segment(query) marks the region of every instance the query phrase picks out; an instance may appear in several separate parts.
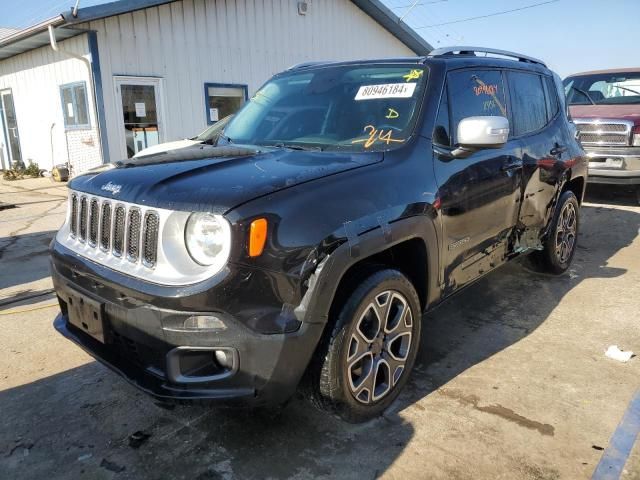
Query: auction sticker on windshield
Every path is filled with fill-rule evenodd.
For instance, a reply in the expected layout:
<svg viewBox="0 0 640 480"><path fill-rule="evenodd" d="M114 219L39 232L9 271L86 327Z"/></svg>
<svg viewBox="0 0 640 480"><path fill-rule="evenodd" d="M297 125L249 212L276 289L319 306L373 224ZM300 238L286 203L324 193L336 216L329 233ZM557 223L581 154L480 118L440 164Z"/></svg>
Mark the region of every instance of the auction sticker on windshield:
<svg viewBox="0 0 640 480"><path fill-rule="evenodd" d="M414 93L417 83L391 83L393 84L365 85L360 87L355 97L355 101L364 100L388 98L405 98L412 97Z"/></svg>

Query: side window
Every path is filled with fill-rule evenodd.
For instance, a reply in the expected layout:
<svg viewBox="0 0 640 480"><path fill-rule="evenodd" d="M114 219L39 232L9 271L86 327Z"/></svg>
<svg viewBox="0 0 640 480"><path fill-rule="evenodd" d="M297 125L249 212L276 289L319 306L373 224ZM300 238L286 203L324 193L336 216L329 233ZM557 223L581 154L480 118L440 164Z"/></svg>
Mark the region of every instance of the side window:
<svg viewBox="0 0 640 480"><path fill-rule="evenodd" d="M555 86L555 83L552 77L547 77L543 77L546 88L547 112L547 121L550 121L557 114L559 107L559 103L557 95L557 90Z"/></svg>
<svg viewBox="0 0 640 480"><path fill-rule="evenodd" d="M462 119L472 116L507 116L504 87L501 72L496 70L463 70L449 73L447 82L450 102L451 122L454 137L457 137L457 126ZM454 138L454 143L457 143L457 138Z"/></svg>
<svg viewBox="0 0 640 480"><path fill-rule="evenodd" d="M90 128L87 102L86 87L85 82L75 83L76 84L62 85L60 89L64 120L65 128Z"/></svg>
<svg viewBox="0 0 640 480"><path fill-rule="evenodd" d="M537 131L545 126L547 122L547 107L541 77L541 75L522 72L508 72L508 78L511 97L511 101L513 117L513 127L514 135L518 136Z"/></svg>
<svg viewBox="0 0 640 480"><path fill-rule="evenodd" d="M447 86L445 85L440 103L432 137L433 142L438 145L445 146L451 146L450 126L449 115L449 104L448 99Z"/></svg>

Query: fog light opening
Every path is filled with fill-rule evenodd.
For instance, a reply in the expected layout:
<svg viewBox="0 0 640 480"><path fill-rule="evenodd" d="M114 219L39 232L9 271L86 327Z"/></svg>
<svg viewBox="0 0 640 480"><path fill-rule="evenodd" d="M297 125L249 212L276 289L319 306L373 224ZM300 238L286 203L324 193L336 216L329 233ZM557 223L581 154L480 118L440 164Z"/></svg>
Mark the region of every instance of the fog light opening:
<svg viewBox="0 0 640 480"><path fill-rule="evenodd" d="M216 350L214 354L215 359L218 364L222 367L226 369L231 369L233 366L233 357L229 351L221 350Z"/></svg>

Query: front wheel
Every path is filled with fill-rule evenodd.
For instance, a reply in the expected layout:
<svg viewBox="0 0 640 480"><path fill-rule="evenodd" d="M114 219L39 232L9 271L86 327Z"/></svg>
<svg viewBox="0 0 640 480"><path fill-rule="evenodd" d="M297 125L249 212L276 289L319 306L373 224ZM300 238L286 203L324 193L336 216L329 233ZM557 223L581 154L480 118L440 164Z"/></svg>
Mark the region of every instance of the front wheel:
<svg viewBox="0 0 640 480"><path fill-rule="evenodd" d="M317 404L350 422L362 422L378 416L396 399L407 380L414 364L420 340L421 324L421 313L419 299L411 282L400 271L384 269L365 277L340 308L336 323L319 348L312 374L312 387Z"/></svg>
<svg viewBox="0 0 640 480"><path fill-rule="evenodd" d="M572 191L565 191L559 199L547 237L544 241L542 250L531 253L530 258L533 265L537 270L554 274L562 274L569 268L576 250L579 222L579 202Z"/></svg>

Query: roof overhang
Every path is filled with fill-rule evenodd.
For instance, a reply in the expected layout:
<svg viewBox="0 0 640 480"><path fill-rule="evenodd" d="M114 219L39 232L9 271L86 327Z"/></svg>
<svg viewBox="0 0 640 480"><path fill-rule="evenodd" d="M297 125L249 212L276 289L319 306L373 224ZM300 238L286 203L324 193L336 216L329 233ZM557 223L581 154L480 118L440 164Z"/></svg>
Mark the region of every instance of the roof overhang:
<svg viewBox="0 0 640 480"><path fill-rule="evenodd" d="M49 26L57 27L65 24L64 18L60 15L58 15L35 25L19 31L0 40L0 60L4 59L38 48L48 45L50 42L48 30ZM56 39L60 41L86 32L83 30L70 28L56 29Z"/></svg>
<svg viewBox="0 0 640 480"><path fill-rule="evenodd" d="M63 40L85 32L84 30L72 29L74 25L170 3L178 0L122 0L79 9L76 16L69 11L33 26L27 28L0 40L0 60L49 44L48 29L49 25L56 27L64 27L56 30L56 39ZM433 49L430 44L404 23L379 0L350 0L358 7L418 55L425 56Z"/></svg>

